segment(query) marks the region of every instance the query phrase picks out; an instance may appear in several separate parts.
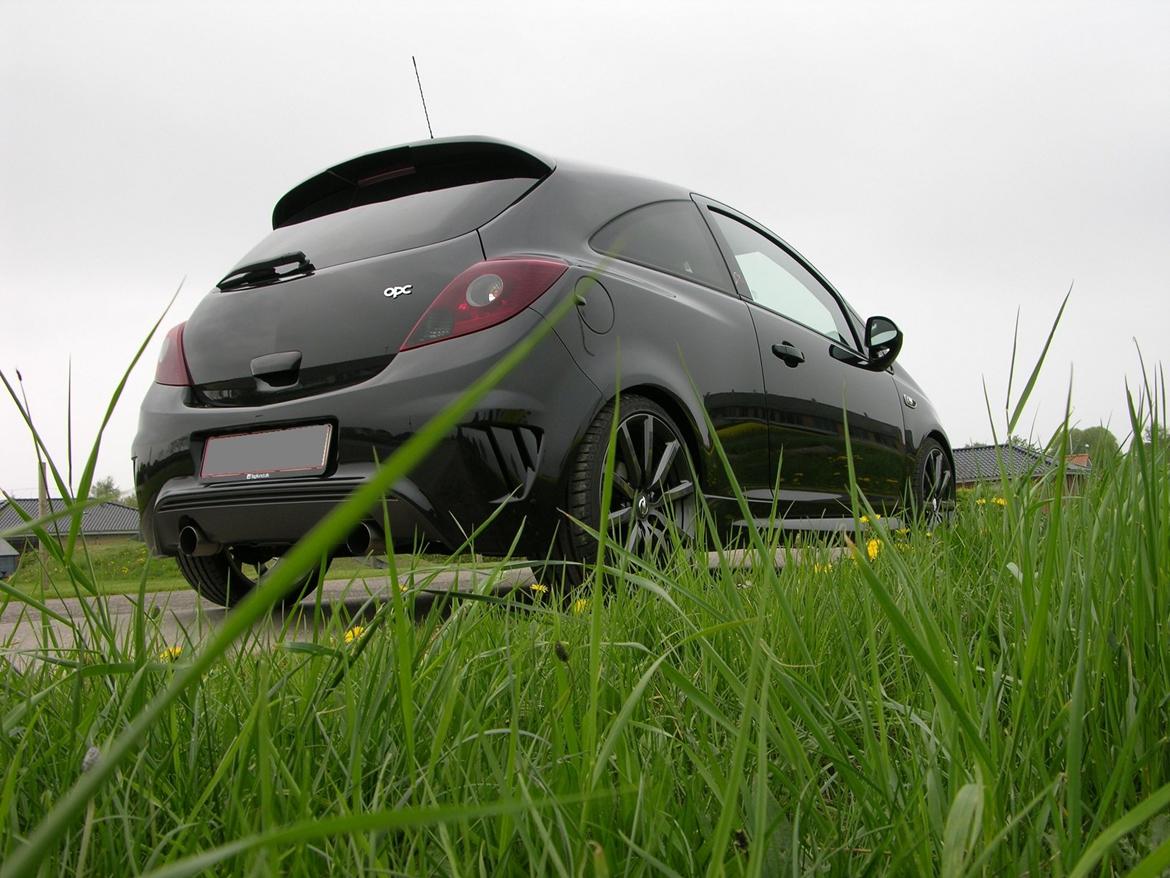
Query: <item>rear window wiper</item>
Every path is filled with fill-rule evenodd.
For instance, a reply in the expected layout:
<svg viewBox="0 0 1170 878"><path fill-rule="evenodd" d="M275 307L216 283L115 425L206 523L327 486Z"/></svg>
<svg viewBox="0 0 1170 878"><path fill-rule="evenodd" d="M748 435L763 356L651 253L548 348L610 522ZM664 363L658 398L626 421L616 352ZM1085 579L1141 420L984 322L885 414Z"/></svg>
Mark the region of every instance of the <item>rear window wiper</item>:
<svg viewBox="0 0 1170 878"><path fill-rule="evenodd" d="M299 251L243 266L232 271L217 283L217 287L221 292L247 287L264 285L311 274L315 271L313 264L309 261L304 252Z"/></svg>

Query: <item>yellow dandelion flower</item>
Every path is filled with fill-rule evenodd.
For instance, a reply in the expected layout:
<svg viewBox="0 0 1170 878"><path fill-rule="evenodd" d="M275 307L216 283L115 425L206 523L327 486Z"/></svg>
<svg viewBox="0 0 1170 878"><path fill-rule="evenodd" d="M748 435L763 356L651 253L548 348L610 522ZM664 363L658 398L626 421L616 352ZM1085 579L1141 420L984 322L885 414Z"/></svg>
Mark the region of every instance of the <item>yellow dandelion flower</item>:
<svg viewBox="0 0 1170 878"><path fill-rule="evenodd" d="M985 498L976 498L976 505L981 506L986 505L987 501Z"/></svg>
<svg viewBox="0 0 1170 878"><path fill-rule="evenodd" d="M529 587L532 591L538 593L543 594L548 592L548 587L538 582L532 582Z"/></svg>
<svg viewBox="0 0 1170 878"><path fill-rule="evenodd" d="M870 561L874 561L878 556L882 546L882 541L877 539L870 539L867 543L866 547L867 555Z"/></svg>
<svg viewBox="0 0 1170 878"><path fill-rule="evenodd" d="M579 615L588 611L589 607L589 600L585 598L579 598L572 605L572 613Z"/></svg>
<svg viewBox="0 0 1170 878"><path fill-rule="evenodd" d="M993 501L995 504L1001 507L1006 507L1006 502L1005 498L1001 497L996 497Z"/></svg>
<svg viewBox="0 0 1170 878"><path fill-rule="evenodd" d="M173 662L178 660L182 653L183 649L182 645L175 645L167 648L160 652L158 656L160 660Z"/></svg>
<svg viewBox="0 0 1170 878"><path fill-rule="evenodd" d="M345 643L347 644L351 643L360 638L365 630L363 626L354 626L344 632L343 638Z"/></svg>
<svg viewBox="0 0 1170 878"><path fill-rule="evenodd" d="M859 518L860 523L864 524L869 523L871 517L864 515ZM873 516L873 520L880 520L883 516L879 514L875 514L875 516Z"/></svg>

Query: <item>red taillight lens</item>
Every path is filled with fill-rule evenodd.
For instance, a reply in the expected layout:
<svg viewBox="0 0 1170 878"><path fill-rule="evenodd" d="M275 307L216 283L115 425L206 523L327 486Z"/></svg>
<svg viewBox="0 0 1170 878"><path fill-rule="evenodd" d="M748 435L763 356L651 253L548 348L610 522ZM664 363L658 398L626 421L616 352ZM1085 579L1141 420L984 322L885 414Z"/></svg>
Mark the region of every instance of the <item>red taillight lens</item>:
<svg viewBox="0 0 1170 878"><path fill-rule="evenodd" d="M155 381L160 384L175 386L189 386L193 383L190 376L185 356L183 340L184 322L169 330L164 339L156 369Z"/></svg>
<svg viewBox="0 0 1170 878"><path fill-rule="evenodd" d="M427 309L402 344L401 351L472 333L504 322L530 305L553 286L568 269L568 263L550 258L503 258L480 262L460 274L445 287Z"/></svg>

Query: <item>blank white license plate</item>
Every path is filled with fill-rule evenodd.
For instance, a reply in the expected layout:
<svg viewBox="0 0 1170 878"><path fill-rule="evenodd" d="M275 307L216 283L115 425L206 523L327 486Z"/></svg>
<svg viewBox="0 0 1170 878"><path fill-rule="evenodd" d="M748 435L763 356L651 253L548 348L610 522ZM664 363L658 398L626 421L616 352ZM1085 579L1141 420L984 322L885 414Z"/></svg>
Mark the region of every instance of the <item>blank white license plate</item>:
<svg viewBox="0 0 1170 878"><path fill-rule="evenodd" d="M211 437L205 443L200 473L203 481L247 481L312 476L322 474L326 469L332 430L332 424L315 424L297 427Z"/></svg>

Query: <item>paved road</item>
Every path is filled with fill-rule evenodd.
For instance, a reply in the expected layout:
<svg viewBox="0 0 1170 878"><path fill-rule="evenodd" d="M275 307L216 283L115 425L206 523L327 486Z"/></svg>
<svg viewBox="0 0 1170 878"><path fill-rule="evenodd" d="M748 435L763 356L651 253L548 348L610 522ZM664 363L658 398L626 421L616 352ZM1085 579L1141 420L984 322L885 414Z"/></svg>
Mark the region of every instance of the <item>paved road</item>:
<svg viewBox="0 0 1170 878"><path fill-rule="evenodd" d="M117 595L102 599L88 598L50 599L44 603L61 618L56 620L13 600L0 614L0 656L23 668L46 648L56 650L75 648L78 631L88 632L87 616L105 611L115 630L128 637L136 608L137 597ZM389 577L369 577L352 580L327 580L318 591L298 608L276 613L257 625L254 635L259 641L311 639L321 617L316 611L318 598L323 614L341 615L347 624L365 619L389 598ZM168 645L199 641L223 621L226 610L199 597L195 592L187 589L146 594L147 613L158 625L159 640ZM450 592L468 592L485 585L491 573L490 567L410 571L399 579L406 588L423 590L416 599L416 613L427 613L438 597ZM493 589L499 595L533 582L531 570L524 567L497 572ZM730 553L731 564L750 569L750 560L738 553ZM780 551L775 558L776 567L783 567L787 557ZM718 558L713 552L708 559L709 567L718 567ZM846 549L831 549L830 556L838 558Z"/></svg>
<svg viewBox="0 0 1170 878"><path fill-rule="evenodd" d="M44 603L62 619L52 618L14 600L0 614L0 655L22 668L45 648L69 650L77 645L77 631L86 632L90 627L86 618L100 612L106 612L115 630L128 637L137 606L137 596L112 595L103 599L89 598L50 599ZM311 639L321 617L316 612L317 599L325 616L341 615L347 622L359 623L389 599L389 578L370 577L352 580L328 580L298 608L276 613L258 625L255 633L262 641L277 639ZM157 624L161 642L170 645L197 642L224 620L226 610L199 597L194 591L187 589L146 594L147 613ZM400 578L405 587L422 590L415 600L416 613L427 613L437 597L450 592L468 592L484 585L490 573L484 568L441 571L415 571ZM493 590L500 595L533 582L529 568L518 568L497 573Z"/></svg>

